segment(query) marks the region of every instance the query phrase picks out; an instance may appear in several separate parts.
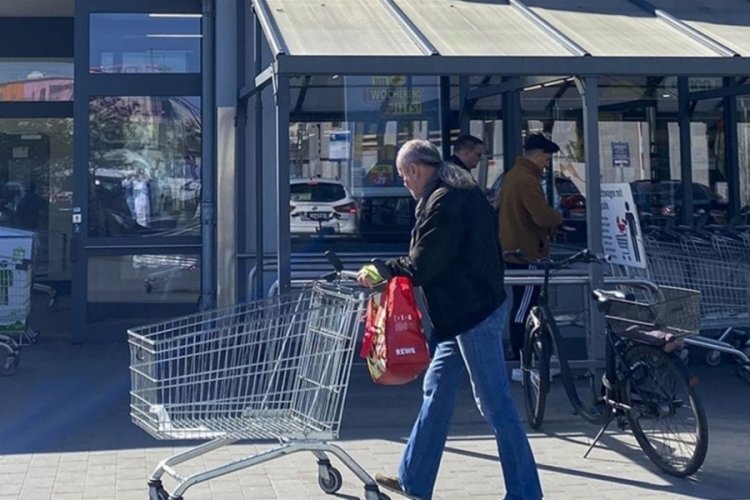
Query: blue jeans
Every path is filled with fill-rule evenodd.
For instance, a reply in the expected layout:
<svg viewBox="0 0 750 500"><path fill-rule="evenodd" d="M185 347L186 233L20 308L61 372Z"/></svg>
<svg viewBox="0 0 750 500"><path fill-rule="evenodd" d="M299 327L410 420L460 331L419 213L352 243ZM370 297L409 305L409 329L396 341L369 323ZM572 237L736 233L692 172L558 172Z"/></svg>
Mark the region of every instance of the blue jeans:
<svg viewBox="0 0 750 500"><path fill-rule="evenodd" d="M511 396L502 346L503 332L508 312L507 301L493 313L473 329L453 339L439 343L423 381L423 404L404 451L399 469L399 481L407 493L423 500L431 499L448 433L456 396L464 370L468 370L477 407L493 428L497 443L506 489L506 500L540 500L542 493L534 457Z"/></svg>

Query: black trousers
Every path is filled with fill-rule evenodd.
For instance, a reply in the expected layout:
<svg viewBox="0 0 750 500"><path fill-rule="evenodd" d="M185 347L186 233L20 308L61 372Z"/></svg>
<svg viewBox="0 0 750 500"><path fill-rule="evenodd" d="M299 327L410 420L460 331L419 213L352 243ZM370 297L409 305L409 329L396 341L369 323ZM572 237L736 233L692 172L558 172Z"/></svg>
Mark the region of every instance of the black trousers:
<svg viewBox="0 0 750 500"><path fill-rule="evenodd" d="M523 348L524 338L525 323L531 309L537 303L541 289L539 285L518 285L512 287L513 302L510 317L510 322L509 327L511 351L513 360L520 360L520 352ZM535 269L535 265L509 263L505 262L506 269L523 270Z"/></svg>

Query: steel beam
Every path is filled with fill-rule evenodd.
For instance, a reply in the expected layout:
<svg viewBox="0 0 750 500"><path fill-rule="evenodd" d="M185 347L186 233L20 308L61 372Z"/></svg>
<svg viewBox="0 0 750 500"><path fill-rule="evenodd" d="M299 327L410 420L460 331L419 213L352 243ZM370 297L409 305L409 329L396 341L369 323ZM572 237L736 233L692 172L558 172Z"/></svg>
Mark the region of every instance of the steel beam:
<svg viewBox="0 0 750 500"><path fill-rule="evenodd" d="M562 56L525 57L515 56L311 56L277 56L277 75L302 76L310 74L331 75L382 75L405 74L416 76L438 76L442 75L467 76L479 74L505 76L549 76L572 74L580 77L618 75L627 74L633 76L651 76L655 74L666 74L678 76L713 76L717 75L746 76L750 71L750 58L704 57L584 57Z"/></svg>
<svg viewBox="0 0 750 500"><path fill-rule="evenodd" d="M439 51L393 0L381 0L396 19L412 40L420 49L427 56L439 55Z"/></svg>
<svg viewBox="0 0 750 500"><path fill-rule="evenodd" d="M683 201L683 208L682 219L683 224L690 226L694 224L693 216L694 210L694 205L692 185L693 178L692 173L691 123L690 103L689 92L689 83L687 77L678 77L678 110L680 163L681 171L681 185Z"/></svg>
<svg viewBox="0 0 750 500"><path fill-rule="evenodd" d="M725 45L696 29L682 20L677 18L668 12L658 8L646 0L627 0L631 3L650 13L684 34L723 57L740 57L740 55Z"/></svg>
<svg viewBox="0 0 750 500"><path fill-rule="evenodd" d="M510 4L517 9L528 19L535 25L558 42L573 55L578 56L590 56L589 52L574 41L554 26L537 14L520 0L509 0Z"/></svg>
<svg viewBox="0 0 750 500"><path fill-rule="evenodd" d="M583 99L583 111L586 171L587 244L589 249L595 253L603 253L601 211L601 183L599 137L599 93L597 77L588 77L578 82ZM593 335L588 338L587 347L588 359L596 359L602 356L604 351L602 337L597 332L604 332L605 326L604 317L593 307L589 307L589 327ZM600 265L590 264L590 286L592 290L600 288L603 282L603 273Z"/></svg>
<svg viewBox="0 0 750 500"><path fill-rule="evenodd" d="M280 77L277 82L276 97L276 142L277 152L276 156L277 162L276 169L277 193L278 197L276 214L278 227L277 238L277 256L278 264L277 277L280 284L281 293L289 291L291 279L291 243L289 210L290 194L290 142L289 137L290 115L290 86L288 77ZM257 166L262 169L262 164Z"/></svg>

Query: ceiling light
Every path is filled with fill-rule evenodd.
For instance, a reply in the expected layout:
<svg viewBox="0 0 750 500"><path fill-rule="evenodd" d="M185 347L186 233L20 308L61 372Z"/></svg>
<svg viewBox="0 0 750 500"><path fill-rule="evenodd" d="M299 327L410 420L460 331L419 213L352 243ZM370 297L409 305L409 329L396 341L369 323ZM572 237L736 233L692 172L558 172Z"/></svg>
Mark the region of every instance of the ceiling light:
<svg viewBox="0 0 750 500"><path fill-rule="evenodd" d="M149 17L154 18L201 18L203 15L199 14L175 13L148 13Z"/></svg>
<svg viewBox="0 0 750 500"><path fill-rule="evenodd" d="M200 38L203 36L200 34L147 34L146 37L149 38Z"/></svg>

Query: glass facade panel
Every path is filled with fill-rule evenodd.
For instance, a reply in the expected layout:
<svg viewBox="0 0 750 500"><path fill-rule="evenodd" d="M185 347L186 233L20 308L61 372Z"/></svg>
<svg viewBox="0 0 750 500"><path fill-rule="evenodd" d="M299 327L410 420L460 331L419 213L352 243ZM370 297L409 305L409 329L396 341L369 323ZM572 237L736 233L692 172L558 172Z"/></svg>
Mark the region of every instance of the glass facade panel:
<svg viewBox="0 0 750 500"><path fill-rule="evenodd" d="M199 73L201 69L201 14L122 14L99 13L90 15L90 73Z"/></svg>
<svg viewBox="0 0 750 500"><path fill-rule="evenodd" d="M646 225L659 225L678 220L684 202L680 187L681 173L677 86L677 77L609 77L600 79L600 169L603 183L629 183L640 217ZM565 217L566 223L584 232L586 175L583 134L583 119L581 98L573 84L565 83L524 91L522 95L524 133L543 132L560 145L562 151L553 158L554 183L555 189L552 198ZM726 217L726 196L727 188L724 155L722 99L695 102L691 125L691 158L695 212L696 219L708 215L710 221L722 223ZM695 91L716 88L722 79L690 79L690 90Z"/></svg>
<svg viewBox="0 0 750 500"><path fill-rule="evenodd" d="M117 319L128 319L134 325L149 317L167 317L174 314L185 314L197 310L197 305L200 294L200 264L198 255L179 255L137 254L139 255L93 256L88 258L88 281L87 285L89 317L91 322L106 321Z"/></svg>
<svg viewBox="0 0 750 500"><path fill-rule="evenodd" d="M0 101L9 102L73 101L73 88L74 72L72 60L24 59L0 59Z"/></svg>
<svg viewBox="0 0 750 500"><path fill-rule="evenodd" d="M744 214L750 214L750 96L746 95L738 97L738 142L740 193L740 206Z"/></svg>
<svg viewBox="0 0 750 500"><path fill-rule="evenodd" d="M199 97L98 97L90 99L89 236L103 237L127 235L150 236L175 236L198 235L200 231L201 167L201 105Z"/></svg>
<svg viewBox="0 0 750 500"><path fill-rule="evenodd" d="M313 241L335 242L340 245L359 241L408 242L415 205L396 172L395 161L397 150L405 142L414 138L424 138L440 144L439 94L438 78L393 77L346 77L325 79L301 93L302 88L310 84L303 79L293 80L293 98L302 112L294 113L290 133L292 199L290 203L291 232L297 243L305 245ZM315 118L325 114L318 112L304 112L307 107L316 106L316 96L325 101L327 108L324 121ZM298 193L313 195L324 192L337 194L317 201L303 199Z"/></svg>
<svg viewBox="0 0 750 500"><path fill-rule="evenodd" d="M41 118L37 119L0 119L0 225L38 232L38 238L34 261L35 279L56 281L69 280L71 275L69 256L71 234L73 142L73 120L62 118Z"/></svg>
<svg viewBox="0 0 750 500"><path fill-rule="evenodd" d="M194 255L123 255L119 256L99 256L89 258L88 277L88 292L89 302L112 303L196 303L199 295L200 274L199 257ZM113 287L112 283L118 283L118 287Z"/></svg>

